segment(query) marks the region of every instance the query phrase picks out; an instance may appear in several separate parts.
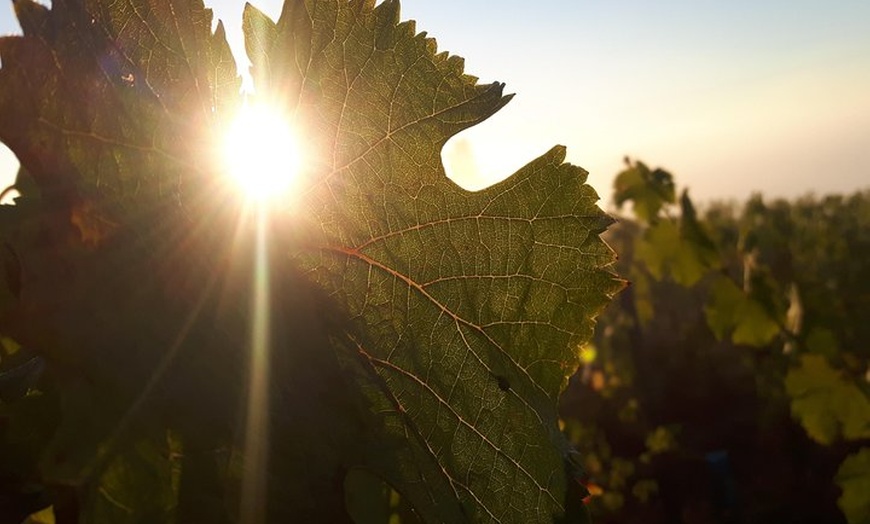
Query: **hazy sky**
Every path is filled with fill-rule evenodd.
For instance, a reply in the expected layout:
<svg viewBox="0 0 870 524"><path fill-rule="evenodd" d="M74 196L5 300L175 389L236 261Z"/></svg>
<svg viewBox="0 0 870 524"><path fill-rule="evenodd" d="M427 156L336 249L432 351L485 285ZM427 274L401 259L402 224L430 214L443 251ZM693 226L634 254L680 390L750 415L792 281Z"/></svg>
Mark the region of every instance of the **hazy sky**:
<svg viewBox="0 0 870 524"><path fill-rule="evenodd" d="M701 0L620 1L494 0L403 0L402 16L436 38L441 49L466 57L466 71L486 81L503 81L516 98L496 116L450 142L447 163L470 172L468 185L478 185L506 176L556 143L568 146L569 160L591 171L590 181L604 198L609 197L611 182L625 154L668 169L699 199L745 197L755 190L774 196L850 191L870 187L870 0L787 1ZM235 50L240 51L240 19L243 3L232 0L207 1L224 21ZM17 31L9 0L0 3L0 33ZM278 15L281 0L253 2L269 14ZM9 161L0 159L0 170L10 171Z"/></svg>

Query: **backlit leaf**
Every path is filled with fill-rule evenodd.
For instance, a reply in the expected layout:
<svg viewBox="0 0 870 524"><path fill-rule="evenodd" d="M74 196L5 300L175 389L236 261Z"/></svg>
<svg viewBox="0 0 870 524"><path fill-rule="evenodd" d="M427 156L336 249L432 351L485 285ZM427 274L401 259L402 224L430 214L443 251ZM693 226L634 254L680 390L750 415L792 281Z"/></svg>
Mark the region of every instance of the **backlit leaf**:
<svg viewBox="0 0 870 524"><path fill-rule="evenodd" d="M811 437L822 444L830 444L840 437L847 439L860 439L870 437L870 399L854 384L845 379L840 372L830 366L823 355L810 354L802 356L800 367L790 370L785 379L786 390L792 398L792 413L802 424Z"/></svg>
<svg viewBox="0 0 870 524"><path fill-rule="evenodd" d="M212 34L210 12L197 0L102 2L98 0L58 0L50 10L30 0L17 0L15 9L22 17L23 36L0 37L0 112L0 139L11 148L39 186L70 199L74 191L80 199L96 193L106 208L143 206L150 198L175 199L183 186L202 178L202 149L207 147L209 124L238 103L240 81L220 23Z"/></svg>
<svg viewBox="0 0 870 524"><path fill-rule="evenodd" d="M482 85L463 73L461 59L436 51L434 41L415 33L413 22L398 24L398 3L387 1L373 9L365 2L288 2L275 29L248 7L248 27L265 27L265 36L249 46L255 79L269 78L263 96L285 102L308 128L309 150L322 151L320 168L311 173L299 217L305 220L306 239L289 253L356 321L355 349L376 386L366 390L380 417L385 438L406 440L408 447L393 466L380 455L366 465L410 499L426 518L529 522L547 521L563 513L569 481L563 473L566 448L556 424L555 400L578 361L578 347L591 333L591 318L620 286L603 268L613 262L612 254L597 236L611 222L597 207L583 170L563 163L565 149L557 147L501 184L472 194L445 178L439 150L451 135L490 116L507 102L500 84Z"/></svg>
<svg viewBox="0 0 870 524"><path fill-rule="evenodd" d="M29 516L28 519L22 524L55 524L56 520L52 508L47 508L43 510Z"/></svg>
<svg viewBox="0 0 870 524"><path fill-rule="evenodd" d="M663 220L653 223L646 231L636 247L637 255L657 279L667 276L683 286L692 286L712 269L718 266L718 252L706 232L698 221L694 207L685 190L681 198L681 216L679 221Z"/></svg>
<svg viewBox="0 0 870 524"><path fill-rule="evenodd" d="M655 222L659 217L660 210L667 205L675 202L675 185L671 174L659 168L652 170L642 162L638 161L632 162L626 157L626 169L619 173L614 182L614 200L618 209L627 201L632 201L634 214L639 220L649 223Z"/></svg>
<svg viewBox="0 0 870 524"><path fill-rule="evenodd" d="M709 326L718 339L722 339L730 334L732 341L737 344L760 347L770 343L780 332L779 326L761 305L743 292L732 280L726 277L719 277L711 284L709 301L705 308L706 317Z"/></svg>
<svg viewBox="0 0 870 524"><path fill-rule="evenodd" d="M274 522L349 519L338 489L348 470L365 471L385 481L427 522L580 522L586 518L577 471L557 422L556 402L592 333L593 319L623 284L608 271L615 257L598 236L613 221L598 208L584 169L565 163L565 147L557 146L498 185L476 192L465 191L446 178L439 153L449 137L488 118L510 100L499 83L483 85L464 73L462 59L437 51L435 42L400 19L397 1L288 0L277 23L247 5L243 25L258 99L290 114L308 153L299 194L273 210L269 232L274 331L270 385L272 428L268 517ZM238 209L214 189L220 174L208 148L239 101L238 82L220 24L212 34L210 14L198 0L54 0L51 10L23 1L25 36L0 39L0 137L19 157L42 197L22 199L5 234L22 265L21 297L2 320L58 368L83 378L89 396L107 397L89 414L72 390L63 422L47 455L63 463L48 470L72 486L102 486L105 492L90 508L90 518L117 521L150 504L155 520L167 518L173 495L127 470L152 471L166 483L169 464L130 434L131 421L150 415L145 428L165 423L193 442L206 433L219 444L235 445L233 427L243 389L249 288L251 239L236 240ZM79 421L92 421L77 435Z"/></svg>
<svg viewBox="0 0 870 524"><path fill-rule="evenodd" d="M843 493L837 502L850 524L870 524L870 448L864 447L859 451L847 457L840 467L836 475L836 481Z"/></svg>
<svg viewBox="0 0 870 524"><path fill-rule="evenodd" d="M100 474L96 491L86 503L94 522L132 523L146 522L171 522L177 502L181 456L181 449L174 445L170 435L165 438L148 438L144 436L118 452Z"/></svg>

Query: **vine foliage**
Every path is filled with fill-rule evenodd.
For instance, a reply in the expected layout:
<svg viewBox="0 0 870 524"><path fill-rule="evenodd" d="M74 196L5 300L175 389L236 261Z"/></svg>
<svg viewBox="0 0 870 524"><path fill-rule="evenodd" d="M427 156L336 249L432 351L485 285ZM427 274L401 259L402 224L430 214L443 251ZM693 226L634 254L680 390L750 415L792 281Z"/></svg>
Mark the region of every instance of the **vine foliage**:
<svg viewBox="0 0 870 524"><path fill-rule="evenodd" d="M287 0L277 22L246 5L244 30L257 99L291 115L310 154L299 196L269 214L267 234L271 321L266 429L244 438L255 243L248 209L223 183L213 146L242 103L240 80L222 28L199 0L55 0L50 9L30 0L15 0L23 35L0 38L0 138L21 160L15 205L0 208L5 274L0 302L0 333L2 521L15 521L50 506L57 522L233 522L247 507L243 492L251 463L242 450L255 439L268 455L262 506L251 510L272 522L375 522L393 512L426 522L578 522L586 519L577 463L557 424L556 400L579 363L579 347L591 337L594 318L623 284L608 269L615 257L599 236L613 221L599 209L584 170L564 162L565 149L557 146L504 181L479 192L466 192L445 177L439 151L449 137L491 116L510 100L499 83L483 85L464 73L462 59L443 52L411 22L400 22L398 1Z"/></svg>
<svg viewBox="0 0 870 524"><path fill-rule="evenodd" d="M562 401L566 430L582 454L589 475L593 514L599 522L671 522L693 515L700 520L755 522L841 521L865 524L870 513L867 461L870 446L870 385L868 375L870 328L864 318L870 295L870 266L856 254L870 250L870 194L867 190L844 196L808 196L790 201L753 196L742 204L713 202L698 211L686 191L678 192L671 173L629 159L614 182L614 201L632 206L634 218L624 217L605 237L621 253L618 270L634 284L604 314L581 371Z"/></svg>

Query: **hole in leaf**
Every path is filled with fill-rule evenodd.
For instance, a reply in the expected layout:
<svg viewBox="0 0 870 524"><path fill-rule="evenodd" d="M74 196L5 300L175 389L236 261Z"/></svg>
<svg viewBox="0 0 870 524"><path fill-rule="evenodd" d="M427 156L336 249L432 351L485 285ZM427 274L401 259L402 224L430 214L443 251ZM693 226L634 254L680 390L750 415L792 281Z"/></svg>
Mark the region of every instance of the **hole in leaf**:
<svg viewBox="0 0 870 524"><path fill-rule="evenodd" d="M5 188L14 184L17 173L19 169L19 163L16 157L12 151L2 143L0 143L0 187Z"/></svg>

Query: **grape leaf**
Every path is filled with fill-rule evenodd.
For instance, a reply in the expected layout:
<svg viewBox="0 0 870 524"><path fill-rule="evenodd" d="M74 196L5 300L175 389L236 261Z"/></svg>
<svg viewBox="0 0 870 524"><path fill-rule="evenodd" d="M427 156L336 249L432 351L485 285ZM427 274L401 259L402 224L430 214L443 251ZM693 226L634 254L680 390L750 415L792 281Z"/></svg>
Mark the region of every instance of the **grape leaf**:
<svg viewBox="0 0 870 524"><path fill-rule="evenodd" d="M23 524L55 524L56 520L53 512L51 508L48 508L31 515L25 520Z"/></svg>
<svg viewBox="0 0 870 524"><path fill-rule="evenodd" d="M104 207L147 206L150 198L167 199L177 196L183 186L203 177L203 148L208 147L210 122L230 113L239 100L240 81L221 23L212 34L210 13L201 2L184 0L103 2L96 0L54 2L51 10L30 0L14 2L25 35L0 38L0 55L3 65L0 71L0 139L11 148L42 190L60 194L68 200L74 191L80 197L97 192Z"/></svg>
<svg viewBox="0 0 870 524"><path fill-rule="evenodd" d="M732 341L737 344L760 347L770 343L780 332L779 326L761 304L743 292L729 277L718 277L711 283L708 303L705 307L705 312L708 325L718 339L724 339L730 332Z"/></svg>
<svg viewBox="0 0 870 524"><path fill-rule="evenodd" d="M411 499L424 515L435 514L451 499L459 504L459 515L475 521L547 522L565 511L564 443L557 429L555 403L567 377L578 364L578 346L591 335L591 319L620 285L604 268L614 260L611 252L597 235L612 221L594 205L597 198L581 169L563 163L565 148L557 147L504 182L475 193L464 192L445 177L439 153L449 136L490 116L507 102L500 84L480 85L462 72L462 60L436 51L434 41L414 32L413 23L399 23L398 2L387 1L372 9L368 2L288 2L274 27L249 5L245 19L254 78L266 98L283 100L308 127L313 150L326 151L324 166L312 176L300 216L306 219L307 238L289 253L353 318L361 335L352 341L380 389L369 398L383 418L386 436L407 439L417 470L412 473L382 468L382 458L367 465Z"/></svg>
<svg viewBox="0 0 870 524"><path fill-rule="evenodd" d="M697 219L696 212L686 190L681 197L681 216L678 222L671 220L660 220L650 225L638 242L637 249L638 257L643 260L650 272L659 280L668 274L675 282L687 287L692 286L711 270L718 266L718 253L709 236Z"/></svg>
<svg viewBox="0 0 870 524"><path fill-rule="evenodd" d="M100 476L97 489L90 500L86 500L87 510L96 522L136 523L141 522L170 522L176 505L180 474L181 450L169 434L163 438L148 438L144 436L115 455Z"/></svg>
<svg viewBox="0 0 870 524"><path fill-rule="evenodd" d="M812 354L801 356L801 366L788 371L785 381L786 391L792 398L792 414L799 419L809 435L815 440L823 444L831 444L840 436L846 439L861 439L870 437L870 401L860 388L843 377L840 372L830 366L824 356Z"/></svg>
<svg viewBox="0 0 870 524"><path fill-rule="evenodd" d="M243 23L257 96L292 115L309 155L300 194L274 215L270 244L277 335L273 355L270 519L338 522L349 518L332 492L348 469L360 468L387 482L426 522L576 522L585 518L577 472L557 423L556 400L579 362L579 347L591 337L593 319L623 283L608 271L615 257L598 235L613 221L601 211L583 170L564 162L565 148L557 146L500 184L474 193L460 189L445 176L439 153L449 137L491 116L510 100L499 83L483 85L464 73L461 58L437 52L435 42L400 20L396 1L288 0L277 23L247 5ZM128 418L153 410L144 427L159 431L161 422L178 428L185 450L201 433L233 441L227 405L237 406L243 381L247 286L232 284L251 271L251 261L227 260L238 210L213 189L218 172L207 146L238 104L238 83L220 26L212 34L209 14L197 0L145 1L56 0L50 9L20 0L25 36L0 39L0 138L14 150L40 191L11 210L13 228L5 234L21 266L21 296L0 328L17 327L16 338L48 355L49 365L84 375L113 402L83 419L102 419L84 445L65 430L66 441L52 448L82 451L115 439ZM154 387L149 377L163 368L164 356L174 356L172 376ZM110 479L118 464L109 457L96 473ZM157 394L154 407L141 408L139 392ZM138 495L120 490L112 499L136 501ZM143 485L136 477L114 486ZM182 466L182 480L198 476ZM254 251L242 240L235 252ZM199 312L198 325L185 320Z"/></svg>
<svg viewBox="0 0 870 524"><path fill-rule="evenodd" d="M652 170L645 164L639 161L632 162L626 157L626 169L619 173L614 181L614 201L618 209L627 201L631 201L635 215L638 219L650 224L657 221L661 209L667 205L675 202L675 186L672 175L668 172L659 168Z"/></svg>
<svg viewBox="0 0 870 524"><path fill-rule="evenodd" d="M840 466L835 478L842 491L842 494L837 503L845 515L849 524L870 524L870 448L864 447L857 452L847 457Z"/></svg>
<svg viewBox="0 0 870 524"><path fill-rule="evenodd" d="M186 245L207 234L183 216L194 208L192 192L209 190L215 179L206 153L219 123L228 118L239 101L240 81L220 23L212 33L210 12L197 1L106 2L58 0L49 8L28 0L14 2L24 35L0 38L0 137L15 153L23 166L15 185L24 196L0 211L6 254L18 266L13 279L7 274L7 288L20 291L2 296L2 330L48 357L48 366L65 378L60 386L63 409L60 426L43 456L41 473L46 481L87 487L111 448L106 445L139 394L182 329L170 317L188 318L191 304L170 306L166 289L190 283L189 272L200 272L211 254L206 250L186 252ZM166 271L166 262L180 256L185 260Z"/></svg>

